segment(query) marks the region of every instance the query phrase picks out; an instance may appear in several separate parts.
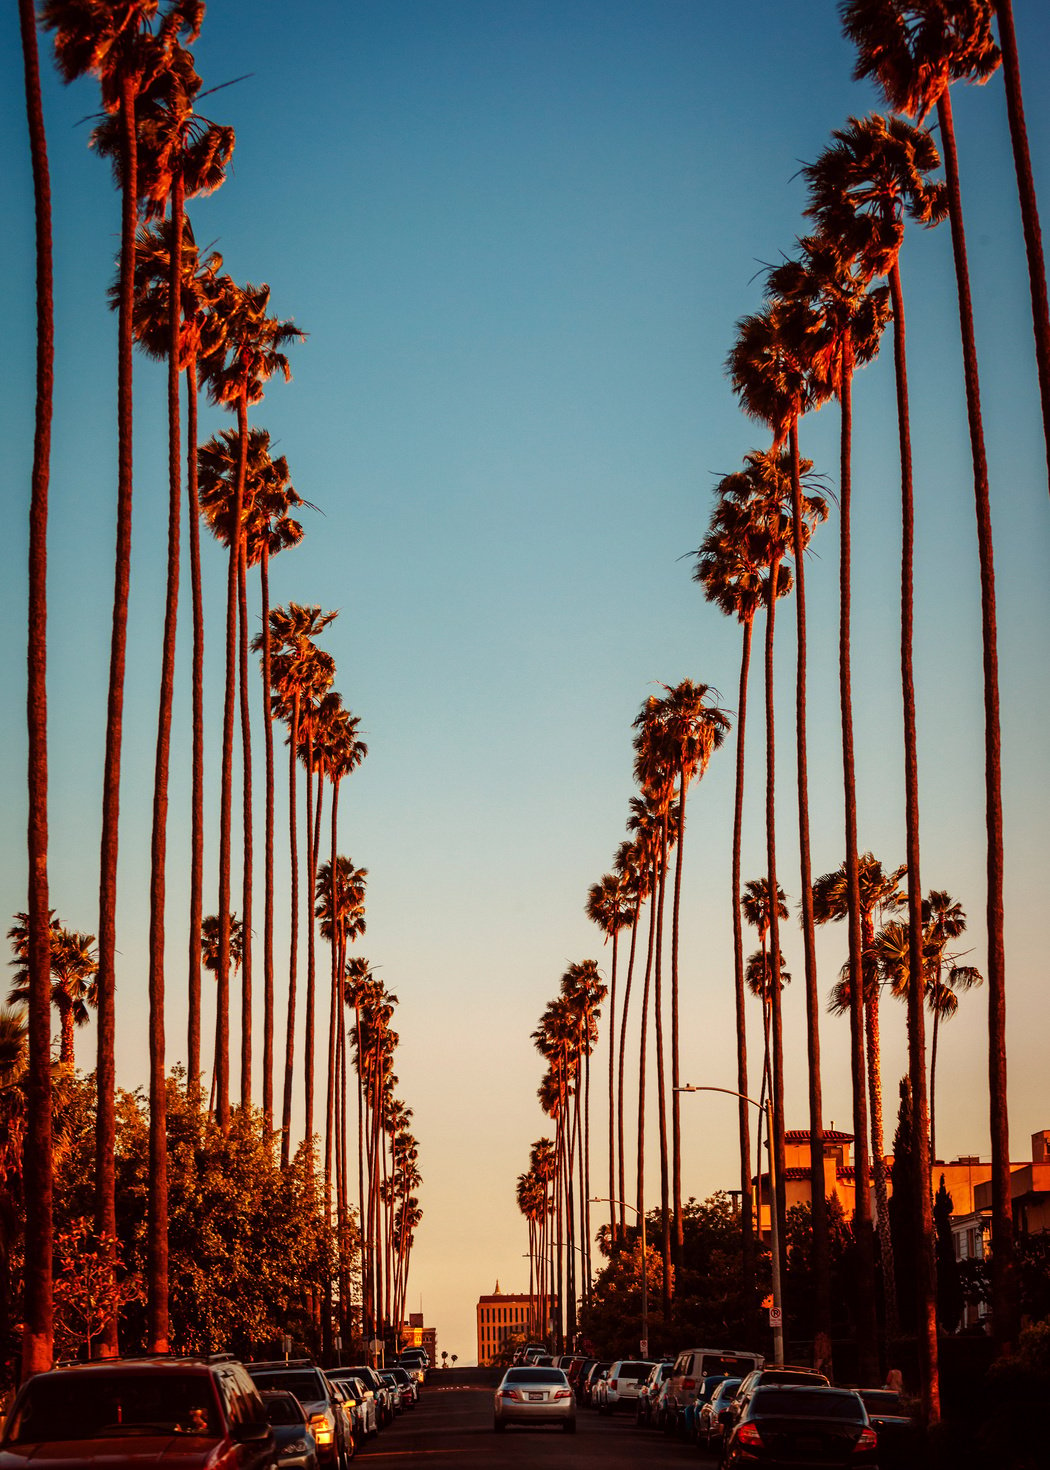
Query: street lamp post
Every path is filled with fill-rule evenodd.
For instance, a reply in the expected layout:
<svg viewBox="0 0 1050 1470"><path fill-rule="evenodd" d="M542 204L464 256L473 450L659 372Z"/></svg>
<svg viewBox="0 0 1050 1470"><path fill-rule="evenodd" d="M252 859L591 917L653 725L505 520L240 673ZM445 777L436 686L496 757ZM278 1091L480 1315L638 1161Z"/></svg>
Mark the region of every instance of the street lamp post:
<svg viewBox="0 0 1050 1470"><path fill-rule="evenodd" d="M606 1203L628 1209L640 1217L640 1225L642 1260L642 1299L640 1355L643 1359L647 1359L649 1350L648 1341L648 1304L646 1218L644 1211L627 1202L607 1197L591 1197L589 1203Z"/></svg>
<svg viewBox="0 0 1050 1470"><path fill-rule="evenodd" d="M783 1316L779 1242L776 1203L776 1167L775 1150L772 1144L772 1100L768 1097L764 1104L735 1090L711 1086L683 1085L674 1090L680 1092L716 1092L739 1098L766 1113L770 1166L770 1204L771 1252L773 1308L770 1315L774 1344L774 1361L779 1366L783 1365L784 1357Z"/></svg>

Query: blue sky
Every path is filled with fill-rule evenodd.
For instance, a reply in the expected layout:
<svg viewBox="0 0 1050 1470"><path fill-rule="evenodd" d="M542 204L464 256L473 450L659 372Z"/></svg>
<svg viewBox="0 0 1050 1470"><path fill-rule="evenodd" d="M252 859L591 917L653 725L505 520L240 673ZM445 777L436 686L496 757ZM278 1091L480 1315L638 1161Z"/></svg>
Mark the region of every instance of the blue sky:
<svg viewBox="0 0 1050 1470"><path fill-rule="evenodd" d="M582 913L587 887L609 868L632 795L630 721L656 684L694 677L735 707L739 632L704 603L689 574L717 480L766 439L737 409L722 370L737 319L760 304L762 266L792 251L806 197L797 169L826 146L831 130L879 105L871 87L854 83L832 0L762 0L737 8L674 0L418 0L284 5L212 0L196 55L207 87L236 80L201 105L239 139L228 185L192 210L198 240L215 243L236 279L270 282L273 308L311 334L293 353L293 382L273 385L253 416L286 453L297 490L315 505L302 546L274 563L274 597L341 609L328 639L344 700L360 717L371 754L342 794L342 849L370 871L366 952L398 998L400 1093L414 1110L425 1186L411 1291L447 1349L471 1359L476 1295L528 1281L513 1183L546 1124L534 1097L542 1070L528 1038L568 961L609 957ZM1045 948L1050 517L1020 228L1000 78L954 91L995 517L1003 694L1011 1105L1015 1157L1045 1125ZM115 323L104 301L117 247L118 201L107 170L86 148L95 84L60 85L44 44L45 103L55 195L57 356L51 535L51 900L67 924L94 932L115 485ZM947 228L908 239L903 257L918 503L917 667L924 884L948 888L969 911L970 962L983 968L983 764L976 537ZM890 346L857 380L855 415L855 689L861 844L894 865L903 855L898 657L899 497ZM32 437L32 219L13 6L0 17L7 382L0 403L5 459L3 670L0 913L23 908L25 508ZM160 636L165 498L163 371L143 363L136 379L136 496L118 929L120 1081L144 1082L147 849ZM692 1081L733 1086L729 866L733 760L727 746L690 800L683 935L683 1073ZM836 664L838 525L834 512L808 564L814 871L843 858ZM977 991L945 1032L937 1136L945 1157L987 1150L985 995ZM182 1058L188 786L188 636L180 639L169 878L169 1055ZM780 881L797 901L791 610L782 613L778 672ZM685 1188L699 1197L734 1183L732 1108L688 1099ZM1050 19L1033 0L1015 4L1036 183L1046 209L1050 116L1037 65L1050 41ZM224 562L206 546L210 810L217 804ZM753 683L745 877L761 872L760 687ZM844 1022L824 1021L826 1120L849 1126ZM787 996L789 1127L805 1121L801 985ZM837 414L830 407L803 426L802 449L837 487ZM887 1001L884 1050L887 1099L903 1069L903 1013ZM821 936L821 989L833 983L844 939ZM802 976L795 928L785 938L789 969ZM202 438L229 422L207 409Z"/></svg>

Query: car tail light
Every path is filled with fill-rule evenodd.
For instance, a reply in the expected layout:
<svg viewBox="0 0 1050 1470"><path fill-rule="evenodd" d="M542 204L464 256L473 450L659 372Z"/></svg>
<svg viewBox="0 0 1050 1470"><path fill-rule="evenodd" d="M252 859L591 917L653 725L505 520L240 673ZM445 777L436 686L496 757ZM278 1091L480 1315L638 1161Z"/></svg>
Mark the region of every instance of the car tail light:
<svg viewBox="0 0 1050 1470"><path fill-rule="evenodd" d="M501 1390L501 1396L506 1399L517 1401L521 1401L521 1394L517 1390L510 1388Z"/></svg>
<svg viewBox="0 0 1050 1470"><path fill-rule="evenodd" d="M324 1414L310 1416L310 1429L318 1446L331 1444L333 1437L333 1428Z"/></svg>
<svg viewBox="0 0 1050 1470"><path fill-rule="evenodd" d="M687 1390L694 1389L696 1385L695 1379L687 1378L683 1380L682 1386L683 1390Z"/></svg>
<svg viewBox="0 0 1050 1470"><path fill-rule="evenodd" d="M876 1448L878 1442L876 1432L869 1427L864 1427L861 1432L853 1448L854 1453L867 1451Z"/></svg>
<svg viewBox="0 0 1050 1470"><path fill-rule="evenodd" d="M745 1445L758 1447L763 1444L758 1428L754 1423L744 1423L737 1428L736 1437L737 1442Z"/></svg>
<svg viewBox="0 0 1050 1470"><path fill-rule="evenodd" d="M608 1389L615 1391L618 1386L618 1379L609 1379L607 1385Z"/></svg>
<svg viewBox="0 0 1050 1470"><path fill-rule="evenodd" d="M571 1389L557 1389L552 1397L556 1400L572 1398L573 1394Z"/></svg>

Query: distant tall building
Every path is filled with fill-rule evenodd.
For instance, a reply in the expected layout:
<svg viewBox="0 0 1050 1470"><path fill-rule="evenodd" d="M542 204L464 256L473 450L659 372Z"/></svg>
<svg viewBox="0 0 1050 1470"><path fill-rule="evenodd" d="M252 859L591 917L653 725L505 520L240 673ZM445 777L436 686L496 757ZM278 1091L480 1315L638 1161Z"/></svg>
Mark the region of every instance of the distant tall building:
<svg viewBox="0 0 1050 1470"><path fill-rule="evenodd" d="M423 1313L410 1313L408 1321L401 1324L400 1339L404 1346L423 1347L427 1352L431 1365L435 1364L437 1358L436 1337L436 1329L425 1327Z"/></svg>
<svg viewBox="0 0 1050 1470"><path fill-rule="evenodd" d="M493 1294L479 1297L477 1308L477 1360L479 1365L488 1366L497 1361L511 1339L522 1340L535 1330L530 1323L530 1295L502 1294L498 1280Z"/></svg>

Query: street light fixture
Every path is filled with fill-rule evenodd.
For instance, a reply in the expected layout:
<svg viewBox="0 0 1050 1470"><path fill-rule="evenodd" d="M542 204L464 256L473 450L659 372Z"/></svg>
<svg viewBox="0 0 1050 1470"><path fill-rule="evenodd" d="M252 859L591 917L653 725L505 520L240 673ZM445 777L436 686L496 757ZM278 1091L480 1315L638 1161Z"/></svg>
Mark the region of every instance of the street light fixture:
<svg viewBox="0 0 1050 1470"><path fill-rule="evenodd" d="M606 1203L628 1209L640 1217L642 1257L642 1301L640 1355L643 1360L648 1358L648 1299L647 1264L646 1219L644 1211L625 1201L608 1197L591 1197L589 1203Z"/></svg>
<svg viewBox="0 0 1050 1470"><path fill-rule="evenodd" d="M768 1096L764 1104L740 1092L722 1087L708 1086L683 1085L673 1090L677 1092L714 1092L736 1097L766 1112L770 1167L770 1205L771 1251L773 1306L770 1314L774 1345L774 1360L777 1366L782 1366L784 1361L783 1317L777 1211L776 1206L776 1165L775 1150L772 1145L772 1100Z"/></svg>

